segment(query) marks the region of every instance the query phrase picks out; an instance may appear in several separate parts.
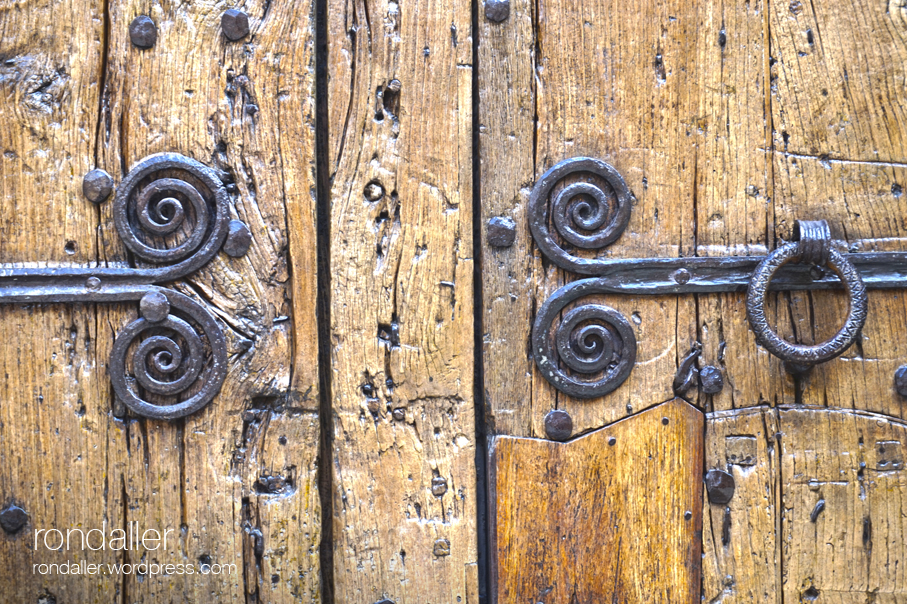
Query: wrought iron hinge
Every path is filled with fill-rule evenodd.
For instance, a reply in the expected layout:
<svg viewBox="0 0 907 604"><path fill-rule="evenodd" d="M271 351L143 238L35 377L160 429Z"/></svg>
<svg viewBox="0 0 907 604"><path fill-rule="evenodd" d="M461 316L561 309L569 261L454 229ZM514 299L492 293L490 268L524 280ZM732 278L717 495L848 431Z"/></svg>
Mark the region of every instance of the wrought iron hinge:
<svg viewBox="0 0 907 604"><path fill-rule="evenodd" d="M824 221L801 221L795 224L793 241L782 245L767 256L662 258L602 258L601 251L619 238L629 221L633 196L620 174L611 165L596 159L580 157L566 160L549 169L536 183L529 200L530 229L543 256L562 269L590 277L569 283L556 291L539 307L532 330L533 355L543 376L560 391L581 398L597 397L613 391L630 375L636 358L636 340L630 323L617 310L595 302L580 303L582 298L603 294L656 295L747 291L747 317L759 343L784 361L789 371L803 372L844 352L856 340L867 316L866 289L907 287L907 252L868 253L840 253ZM813 347L789 343L773 332L765 319L764 303L767 290L832 289L843 285L849 294L850 311L844 326L829 340Z"/></svg>
<svg viewBox="0 0 907 604"><path fill-rule="evenodd" d="M193 413L206 405L218 394L226 376L226 341L220 325L206 308L186 295L161 286L192 274L208 263L223 248L231 257L244 255L252 241L245 223L230 219L227 191L215 172L201 163L178 154L166 153L146 157L130 170L115 192L113 211L116 230L136 260L148 267L46 268L0 268L0 303L139 302L140 317L126 326L115 338L108 369L116 397L136 414L157 419L173 419ZM110 188L86 181L86 195L99 204L109 195Z"/></svg>

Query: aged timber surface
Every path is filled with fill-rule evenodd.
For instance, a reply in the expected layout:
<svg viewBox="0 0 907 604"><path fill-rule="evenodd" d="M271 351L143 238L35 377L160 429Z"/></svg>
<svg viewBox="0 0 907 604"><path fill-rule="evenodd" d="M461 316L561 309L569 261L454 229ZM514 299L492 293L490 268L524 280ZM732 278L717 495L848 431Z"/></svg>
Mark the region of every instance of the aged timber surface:
<svg viewBox="0 0 907 604"><path fill-rule="evenodd" d="M707 412L706 468L723 468L737 478L737 495L725 506L705 504L703 597L710 602L891 602L904 600L903 587L889 569L906 563L898 546L873 540L870 556L846 505L804 500L793 513L795 470L814 458L845 473L843 492L861 483L844 462L871 446L850 443L852 435L864 432L858 411L875 412L887 431L897 431L907 407L894 389L893 372L907 360L905 296L900 292L872 291L863 337L841 357L796 380L784 372L780 362L756 344L746 322L742 294L655 298L601 297L632 321L639 344L638 363L626 383L607 397L582 402L557 393L537 374L528 344L532 318L552 290L574 278L541 259L529 233L526 205L534 181L562 158L585 155L602 158L621 170L637 199L626 233L603 254L618 257L759 255L790 239L794 219L828 219L833 235L854 251L903 250L907 154L904 113L907 6L892 2L655 2L633 3L512 0L507 21L479 19L478 78L482 209L483 299L482 317L488 426L498 434L543 437L543 417L553 407L571 412L577 431L593 430L668 394L674 370L695 341L703 345L699 364L719 367L726 385L718 395L689 394ZM846 299L837 292L799 292L771 297L767 314L780 335L808 344L831 337L846 316ZM894 510L900 505L901 472L889 469L884 490L874 491L874 499ZM492 241L489 220L513 218L516 238L509 248ZM779 406L800 404L829 408L828 417L813 409L794 422ZM805 429L825 450L798 436ZM851 414L835 424L835 413Z"/></svg>
<svg viewBox="0 0 907 604"><path fill-rule="evenodd" d="M907 537L903 512L907 498L907 474L904 470L907 430L904 422L869 412L797 406L776 408L760 407L709 414L706 438L706 469L721 469L735 476L734 497L725 505L705 500L703 543L704 563L703 597L709 602L808 602L829 603L902 602L907 595L907 582L901 569L907 556Z"/></svg>
<svg viewBox="0 0 907 604"><path fill-rule="evenodd" d="M318 550L321 524L315 465L319 430L315 290L314 64L312 4L305 2L246 2L252 33L241 42L227 42L220 27L223 5L128 2L48 2L0 3L3 57L0 186L0 262L128 265L129 258L114 229L110 204L96 208L80 194L82 176L93 167L105 168L118 183L131 166L152 152L177 151L215 168L229 187L232 213L251 227L252 250L240 260L220 255L207 268L174 287L207 306L227 331L229 370L221 395L200 413L174 423L114 417L106 365L115 333L137 314L134 305L0 307L0 363L4 368L0 417L0 505L20 505L27 513L27 523L18 533L0 533L1 600L20 602L180 602L319 601ZM84 557L93 562L145 562L237 565L235 572L201 575L34 575L32 563L77 561L84 556L33 549L27 539L35 528L122 527L129 521L180 536L164 551L106 552ZM144 13L155 22L159 36L154 47L140 51L130 43L129 22Z"/></svg>
<svg viewBox="0 0 907 604"><path fill-rule="evenodd" d="M700 547L703 416L698 410L678 398L565 443L526 438L498 437L491 443L490 469L494 486L491 501L496 527L493 561L492 602L545 602L551 604L612 601L642 603L670 602L692 604L700 600Z"/></svg>
<svg viewBox="0 0 907 604"><path fill-rule="evenodd" d="M336 602L418 604L477 603L477 564L473 325L471 2L460 0L434 0L412 4L383 0L332 0L328 2L329 156L331 177L330 324L331 365L333 506L333 577Z"/></svg>

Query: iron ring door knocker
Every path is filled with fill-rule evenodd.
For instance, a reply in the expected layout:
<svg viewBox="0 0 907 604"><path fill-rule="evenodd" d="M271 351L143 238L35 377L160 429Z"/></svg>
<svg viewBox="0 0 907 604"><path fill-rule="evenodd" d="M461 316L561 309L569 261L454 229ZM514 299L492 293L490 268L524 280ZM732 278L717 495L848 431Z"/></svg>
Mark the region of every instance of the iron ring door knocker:
<svg viewBox="0 0 907 604"><path fill-rule="evenodd" d="M793 372L803 372L813 365L831 360L844 352L857 338L866 320L868 307L866 288L856 268L840 253L832 248L829 227L825 221L797 221L794 227L794 241L783 245L772 252L758 265L752 277L748 288L746 306L748 320L758 342L777 357L785 361ZM849 301L849 312L843 327L831 338L819 344L811 346L790 343L779 337L769 326L765 313L765 300L771 280L778 270L789 262L803 262L815 266L828 266L839 277L847 292Z"/></svg>
<svg viewBox="0 0 907 604"><path fill-rule="evenodd" d="M98 303L134 301L139 304L140 317L125 327L114 341L108 366L112 385L118 400L138 415L158 419L172 419L189 415L206 406L220 391L227 373L227 349L223 330L211 312L190 297L159 285L190 275L207 264L222 250L233 258L246 254L252 241L248 227L240 221L230 219L229 197L222 181L212 169L192 159L171 152L146 157L129 171L114 195L113 215L117 233L143 267L0 268L0 303ZM112 178L96 169L87 175L82 189L91 202L102 203L112 192Z"/></svg>
<svg viewBox="0 0 907 604"><path fill-rule="evenodd" d="M907 252L840 253L833 248L828 225L823 221L801 221L795 224L794 242L784 244L766 257L606 258L599 252L618 239L628 223L633 196L617 169L600 160L581 157L564 160L547 171L535 185L529 199L530 230L543 256L560 268L588 276L559 288L542 304L535 318L531 338L533 356L542 375L559 391L581 398L599 397L614 390L629 376L636 359L636 340L629 322L618 311L594 300L585 302L581 299L606 294L654 295L733 292L747 292L747 317L759 343L784 361L789 371L801 372L841 354L857 339L867 317L867 289L907 288ZM789 344L772 331L765 318L764 303L767 290L780 291L838 288L843 282L851 305L845 324L833 338L816 346ZM832 271L816 271L816 265L827 265Z"/></svg>

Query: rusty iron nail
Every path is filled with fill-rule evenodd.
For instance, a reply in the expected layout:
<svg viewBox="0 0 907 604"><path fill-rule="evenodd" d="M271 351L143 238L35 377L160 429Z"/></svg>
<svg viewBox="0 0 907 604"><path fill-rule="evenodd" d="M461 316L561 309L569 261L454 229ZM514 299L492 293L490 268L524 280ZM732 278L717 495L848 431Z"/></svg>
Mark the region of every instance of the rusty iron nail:
<svg viewBox="0 0 907 604"><path fill-rule="evenodd" d="M93 169L84 176L82 186L83 195L91 202L97 204L103 203L110 195L113 189L113 182L112 178L106 171L99 169Z"/></svg>
<svg viewBox="0 0 907 604"><path fill-rule="evenodd" d="M615 445L617 441L615 437L610 437L608 440L608 442L609 446L613 446Z"/></svg>
<svg viewBox="0 0 907 604"><path fill-rule="evenodd" d="M707 394L717 394L723 389L724 383L723 377L721 371L717 367L710 365L706 365L699 370L699 378L702 391Z"/></svg>
<svg viewBox="0 0 907 604"><path fill-rule="evenodd" d="M676 373L672 383L672 388L674 392L675 396L684 396L696 382L698 371L695 366L695 362L701 353L702 347L699 342L694 342L689 352L683 358L680 362Z"/></svg>
<svg viewBox="0 0 907 604"><path fill-rule="evenodd" d="M156 25L152 19L146 15L140 15L133 20L129 26L129 32L131 41L134 46L140 49L148 49L154 46L157 40L158 34Z"/></svg>
<svg viewBox="0 0 907 604"><path fill-rule="evenodd" d="M221 24L224 35L231 41L237 41L248 35L250 30L248 17L246 13L235 9L229 9L222 15Z"/></svg>
<svg viewBox="0 0 907 604"><path fill-rule="evenodd" d="M512 246L515 240L515 235L516 225L512 218L502 216L497 216L490 219L487 226L487 238L489 245L499 248L504 248Z"/></svg>
<svg viewBox="0 0 907 604"><path fill-rule="evenodd" d="M691 520L693 515L691 511L686 511L684 514L684 519L688 521Z"/></svg>
<svg viewBox="0 0 907 604"><path fill-rule="evenodd" d="M140 310L142 317L152 323L160 323L166 319L170 311L170 305L169 301L165 295L158 291L153 291L144 295L140 301Z"/></svg>
<svg viewBox="0 0 907 604"><path fill-rule="evenodd" d="M573 431L573 424L571 416L565 411L556 409L549 412L544 419L546 435L552 440L559 441L565 441L570 438Z"/></svg>
<svg viewBox="0 0 907 604"><path fill-rule="evenodd" d="M708 496L710 503L720 505L724 505L731 501L733 497L735 489L735 481L732 475L727 472L716 469L710 469L706 475L705 480Z"/></svg>
<svg viewBox="0 0 907 604"><path fill-rule="evenodd" d="M441 496L445 494L448 488L446 479L442 477L433 477L431 484L431 490L434 496Z"/></svg>
<svg viewBox="0 0 907 604"><path fill-rule="evenodd" d="M437 557L441 557L450 555L450 544L449 540L445 539L439 539L434 542L433 551L433 555Z"/></svg>
<svg viewBox="0 0 907 604"><path fill-rule="evenodd" d="M405 418L405 410L401 408L398 408L393 410L392 414L394 419L398 421L403 421Z"/></svg>
<svg viewBox="0 0 907 604"><path fill-rule="evenodd" d="M508 18L510 14L510 4L509 0L485 0L485 10L486 18L491 21L497 23L502 22Z"/></svg>
<svg viewBox="0 0 907 604"><path fill-rule="evenodd" d="M904 365L897 369L895 376L895 384L897 392L903 397L907 397L907 365Z"/></svg>
<svg viewBox="0 0 907 604"><path fill-rule="evenodd" d="M234 258L239 258L247 253L252 243L252 239L250 231L246 224L238 220L231 220L229 224L228 236L222 248L226 254Z"/></svg>
<svg viewBox="0 0 907 604"><path fill-rule="evenodd" d="M816 524L818 517L824 509L826 504L825 499L820 499L817 503L814 509L810 515L810 522Z"/></svg>
<svg viewBox="0 0 907 604"><path fill-rule="evenodd" d="M667 425L671 422L670 421L668 417L663 417L662 420L661 419L663 425Z"/></svg>
<svg viewBox="0 0 907 604"><path fill-rule="evenodd" d="M11 504L0 513L0 525L7 534L14 534L21 530L26 524L28 520L28 515L22 508Z"/></svg>
<svg viewBox="0 0 907 604"><path fill-rule="evenodd" d="M370 202L375 202L383 198L385 192L383 186L378 181L371 181L364 187L364 197Z"/></svg>

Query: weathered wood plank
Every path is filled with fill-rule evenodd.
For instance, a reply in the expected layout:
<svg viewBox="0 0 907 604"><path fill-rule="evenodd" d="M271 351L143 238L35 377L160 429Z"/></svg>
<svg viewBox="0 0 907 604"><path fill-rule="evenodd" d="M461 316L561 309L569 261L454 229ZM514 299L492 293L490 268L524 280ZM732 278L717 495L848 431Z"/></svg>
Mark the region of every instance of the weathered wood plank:
<svg viewBox="0 0 907 604"><path fill-rule="evenodd" d="M907 598L907 576L904 571L904 561L907 557L907 528L904 515L907 481L904 444L907 440L907 424L880 415L858 411L800 407L780 410L781 449L780 466L784 514L781 537L784 554L784 601L813 601L817 603L898 602Z"/></svg>
<svg viewBox="0 0 907 604"><path fill-rule="evenodd" d="M0 402L0 513L15 505L27 514L25 525L5 523L0 535L0 601L35 602L50 594L62 602L115 602L123 579L113 576L75 576L34 570L33 565L67 562L74 556L45 548L41 533L35 548L35 531L120 524L123 519L119 490L105 470L113 445L108 438L109 381L97 362L99 339L108 338L91 305L61 306L0 306ZM89 266L97 261L96 210L81 194L82 176L95 166L95 135L98 125L103 66L103 2L61 1L0 2L0 213L0 262L42 266L66 264ZM98 551L96 562L117 562L115 553ZM4 521L17 519L15 510L1 516ZM58 547L56 535L52 534L47 544Z"/></svg>
<svg viewBox="0 0 907 604"><path fill-rule="evenodd" d="M907 157L907 139L903 125L907 119L907 108L902 101L907 75L907 41L903 34L907 21L907 8L898 2L831 2L824 0L805 1L770 2L770 23L773 64L771 71L774 83L772 90L773 149L782 152L850 160L903 162Z"/></svg>
<svg viewBox="0 0 907 604"><path fill-rule="evenodd" d="M808 3L774 4L771 13L774 145L775 202L778 237L789 240L795 218L828 220L834 237L844 240L848 249L855 251L903 250L907 230L901 218L907 210L905 159L907 155L903 99L907 42L903 35L907 14L903 6L885 3L840 3L817 1ZM907 357L907 348L898 335L904 332L907 310L901 292L871 292L868 319L860 341L841 358L818 367L801 385L800 401L808 404L863 409L904 419L905 407L894 389L894 373ZM842 293L806 292L791 297L792 330L781 332L811 344L833 336L845 318L848 306Z"/></svg>
<svg viewBox="0 0 907 604"><path fill-rule="evenodd" d="M460 0L434 0L408 5L390 1L353 0L328 3L331 198L331 340L333 431L334 590L336 602L448 603L475 598L477 580L472 257L472 107L471 4Z"/></svg>
<svg viewBox="0 0 907 604"><path fill-rule="evenodd" d="M189 601L215 596L221 601L319 599L318 551L320 520L315 461L318 450L317 336L315 311L314 26L311 3L264 1L244 4L252 33L240 42L228 42L221 30L222 7L212 4L149 6L137 1L110 6L110 43L104 121L110 125L100 145L103 162L114 175L150 153L175 150L216 168L228 183L235 215L249 226L253 241L249 254L238 260L221 255L177 288L207 305L226 325L230 363L222 395L203 411L175 425L156 426L144 420L129 420L121 427L135 443L113 460L129 501L129 517L183 531L179 549L167 553L173 558L198 564L236 564L236 573L130 579L125 588L131 598L155 601L156 593L177 593ZM158 40L153 48L140 52L129 43L128 25L137 14L148 13L158 27ZM101 207L103 255L108 262L125 260L124 249L113 232L109 206ZM116 315L109 320L114 327L123 321Z"/></svg>
<svg viewBox="0 0 907 604"><path fill-rule="evenodd" d="M705 471L716 469L733 475L735 486L733 498L725 504L710 502L706 490L703 495L705 509L703 515L703 601L727 604L757 603L774 604L780 600L778 581L781 562L776 535L779 517L778 460L776 440L777 424L774 410L765 406L709 413L706 417L705 452Z"/></svg>
<svg viewBox="0 0 907 604"><path fill-rule="evenodd" d="M695 244L692 188L695 180L695 150L687 137L697 101L693 77L696 21L688 7L677 4L622 5L605 1L578 3L554 1L538 4L539 14L533 14L534 3L512 2L511 16L501 24L480 20L479 126L482 157L483 233L490 217L505 215L517 222L516 244L506 250L491 246L486 235L483 242L485 360L489 423L497 432L523 436L544 435L543 416L554 407L570 411L578 432L599 427L655 401L671 397L671 380L678 361L695 338L695 302L690 298L631 298L615 296L601 299L633 321L638 343L638 363L627 382L612 395L589 402L558 396L536 371L527 350L533 311L559 286L573 278L541 258L525 226L528 194L540 174L562 159L583 155L605 159L622 173L636 198L626 233L601 255L614 257L669 256L691 253ZM676 333L676 343L664 338L665 333Z"/></svg>
<svg viewBox="0 0 907 604"><path fill-rule="evenodd" d="M494 602L545 602L555 604L610 601L694 603L700 600L701 500L703 415L682 399L673 400L566 443L504 436L495 438L491 445L490 468L495 489L492 493L492 517L496 522L493 550L494 575L491 594Z"/></svg>
<svg viewBox="0 0 907 604"><path fill-rule="evenodd" d="M32 2L3 5L4 48L15 49L2 68L23 78L6 78L10 116L22 114L22 120L4 120L3 205L17 220L5 221L1 261L41 261L128 266L131 260L114 229L110 203L95 209L80 193L82 176L95 165L109 171L117 182L143 157L161 151L179 152L214 167L228 184L233 215L249 225L254 243L241 260L222 256L175 288L207 305L227 330L229 373L220 397L195 416L172 422L113 417L106 365L115 334L137 313L134 305L37 309L3 308L0 313L26 318L2 323L30 342L2 349L7 376L2 438L4 459L14 454L20 469L2 474L4 496L37 508L29 526L121 527L128 521L179 536L163 550L91 555L88 561L195 564L196 574L37 577L4 587L14 601L35 601L42 593L63 601L176 601L319 600L320 515L315 462L318 449L317 325L315 316L314 81L313 19L309 2L247 2L253 33L241 43L226 42L220 24L223 7L208 3L181 5L116 2L105 5ZM148 13L159 29L155 47L141 51L132 46L127 29L134 16ZM4 542L9 571L27 562L21 542ZM208 564L236 565L236 571L200 575ZM34 444L44 453L31 459L20 454ZM46 437L35 440L34 426L46 423ZM31 419L16 417L22 408L36 411ZM39 408L29 399L44 395Z"/></svg>

